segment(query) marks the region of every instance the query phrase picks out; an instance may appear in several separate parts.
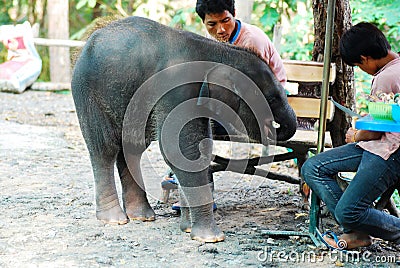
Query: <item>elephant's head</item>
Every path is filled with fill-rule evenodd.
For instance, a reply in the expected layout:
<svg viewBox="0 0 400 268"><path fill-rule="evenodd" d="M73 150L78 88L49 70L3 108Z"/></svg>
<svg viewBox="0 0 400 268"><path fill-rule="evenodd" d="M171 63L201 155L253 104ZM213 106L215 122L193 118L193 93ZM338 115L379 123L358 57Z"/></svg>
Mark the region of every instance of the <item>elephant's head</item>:
<svg viewBox="0 0 400 268"><path fill-rule="evenodd" d="M205 106L214 112L218 118L216 120L227 128L231 126L238 132L246 134L252 139L266 143L265 138L280 140L286 140L293 136L296 130L296 117L294 112L288 103L286 95L282 86L276 80L269 68L264 75L260 74L259 75L267 78L259 78L253 80L247 75L234 68L224 65L217 65L207 73L201 88L198 104Z"/></svg>

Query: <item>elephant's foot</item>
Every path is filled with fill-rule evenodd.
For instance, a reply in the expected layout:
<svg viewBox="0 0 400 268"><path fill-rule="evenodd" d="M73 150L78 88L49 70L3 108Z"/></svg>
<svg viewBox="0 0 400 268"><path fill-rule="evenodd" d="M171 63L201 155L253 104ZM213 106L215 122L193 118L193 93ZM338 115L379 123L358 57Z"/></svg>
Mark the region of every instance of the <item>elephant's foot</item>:
<svg viewBox="0 0 400 268"><path fill-rule="evenodd" d="M180 225L181 232L182 231L188 233L192 232L191 231L191 220L189 210L190 209L186 208L181 207Z"/></svg>
<svg viewBox="0 0 400 268"><path fill-rule="evenodd" d="M155 219L155 213L148 202L144 202L131 204L126 204L125 206L125 210L129 218L129 219L133 220L148 221L154 221Z"/></svg>
<svg viewBox="0 0 400 268"><path fill-rule="evenodd" d="M217 242L224 241L225 237L224 233L217 227L214 223L210 225L202 225L198 223L197 224L193 224L191 232L191 239L207 243L213 243Z"/></svg>
<svg viewBox="0 0 400 268"><path fill-rule="evenodd" d="M97 210L96 212L96 216L98 220L100 220L105 223L110 224L121 225L125 224L129 222L129 220L127 216L123 210L121 208L119 204L116 205L108 209Z"/></svg>

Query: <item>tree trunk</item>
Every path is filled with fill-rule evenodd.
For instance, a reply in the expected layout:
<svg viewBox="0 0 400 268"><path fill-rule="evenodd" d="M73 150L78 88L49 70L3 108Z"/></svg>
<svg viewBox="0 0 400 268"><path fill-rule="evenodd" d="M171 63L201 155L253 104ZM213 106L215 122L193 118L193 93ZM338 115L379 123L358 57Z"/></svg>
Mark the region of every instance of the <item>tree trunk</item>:
<svg viewBox="0 0 400 268"><path fill-rule="evenodd" d="M96 20L95 19L100 17L102 16L102 12L100 3L98 2L96 2L96 4L94 8L93 9L92 20Z"/></svg>
<svg viewBox="0 0 400 268"><path fill-rule="evenodd" d="M48 38L53 39L69 39L69 22L68 17L69 11L68 4L68 0L51 0L47 2L48 28ZM50 76L51 82L58 82L69 83L71 79L70 62L70 51L68 47L49 47L50 63Z"/></svg>
<svg viewBox="0 0 400 268"><path fill-rule="evenodd" d="M333 99L345 106L353 109L355 108L354 77L353 68L346 65L341 60L339 52L339 40L343 33L345 31L351 27L351 11L348 0L336 0L335 16L334 23L335 27L333 32L332 55L332 60L336 65L336 79L333 85L330 86L329 95L333 97ZM315 38L312 58L316 61L323 62L327 13L327 0L313 0L313 8L314 24ZM345 134L351 123L351 119L340 110L336 109L333 121L327 125L327 130L329 130L331 135L332 141L334 147L341 145L345 143ZM317 90L316 95L320 96L320 86Z"/></svg>
<svg viewBox="0 0 400 268"><path fill-rule="evenodd" d="M236 13L236 17L243 21L247 23L250 23L254 0L236 0L235 3Z"/></svg>

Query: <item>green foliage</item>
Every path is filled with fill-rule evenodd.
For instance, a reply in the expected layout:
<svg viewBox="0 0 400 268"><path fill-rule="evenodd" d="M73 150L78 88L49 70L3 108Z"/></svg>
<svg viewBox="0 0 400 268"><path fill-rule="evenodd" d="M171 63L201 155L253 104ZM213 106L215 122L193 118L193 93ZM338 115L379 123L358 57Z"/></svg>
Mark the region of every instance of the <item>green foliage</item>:
<svg viewBox="0 0 400 268"><path fill-rule="evenodd" d="M182 8L176 11L175 15L173 16L169 25L172 27L188 31L194 32L200 34L204 34L204 27L202 27L202 23L201 18L197 15L195 11L195 7L192 7L188 8Z"/></svg>
<svg viewBox="0 0 400 268"><path fill-rule="evenodd" d="M8 24L12 21L11 20L8 10L9 11L12 6L12 5L11 1L5 0L0 0L1 1L0 10L0 25L7 24Z"/></svg>
<svg viewBox="0 0 400 268"><path fill-rule="evenodd" d="M306 0L301 1L289 0L255 0L253 8L252 23L263 29L270 38L273 39L273 30L275 25L282 23L285 27L283 30L281 44L280 53L283 58L301 60L310 60L313 44L313 23L312 12L298 12L298 6L300 2L308 11L310 9L311 2ZM290 23L290 29L287 29L287 23Z"/></svg>
<svg viewBox="0 0 400 268"><path fill-rule="evenodd" d="M395 190L394 194L392 196L397 207L398 208L400 209L400 195L398 191L399 190Z"/></svg>
<svg viewBox="0 0 400 268"><path fill-rule="evenodd" d="M386 36L394 51L400 51L400 18L399 14L400 8L400 1L396 0L377 0L373 1L369 0L350 0L350 5L352 8L352 16L354 24L363 21L367 21L373 23L384 32Z"/></svg>
<svg viewBox="0 0 400 268"><path fill-rule="evenodd" d="M353 20L355 24L362 21L367 21L376 24L385 34L389 41L394 51L400 51L400 18L398 13L400 9L400 2L397 0L383 0L371 2L363 0L365 1L352 1L354 5L353 11ZM363 12L363 10L374 10L374 12Z"/></svg>
<svg viewBox="0 0 400 268"><path fill-rule="evenodd" d="M38 81L50 81L50 63L49 52L49 48L44 46L39 46L38 45L37 50L42 60L42 70L40 75L38 79Z"/></svg>
<svg viewBox="0 0 400 268"><path fill-rule="evenodd" d="M280 19L280 15L277 10L279 4L279 0L255 0L253 6L252 23L258 26L266 32L272 38L271 32L272 34L273 27Z"/></svg>
<svg viewBox="0 0 400 268"><path fill-rule="evenodd" d="M96 0L79 0L77 4L76 5L76 9L78 10L85 6L87 6L91 8L94 8L96 5Z"/></svg>
<svg viewBox="0 0 400 268"><path fill-rule="evenodd" d="M311 12L306 15L307 16L295 15L292 20L293 30L290 31L283 36L284 40L283 40L280 52L283 58L291 59L296 60L311 60L312 56L313 42L313 35L311 34L313 31L313 26L310 22L313 20Z"/></svg>
<svg viewBox="0 0 400 268"><path fill-rule="evenodd" d="M279 13L274 9L268 9L270 8L266 9L263 15L261 16L260 20L261 24L265 26L266 27L273 25L275 25L278 21L280 17Z"/></svg>
<svg viewBox="0 0 400 268"><path fill-rule="evenodd" d="M6 48L1 44L3 43L0 43L0 63L4 62L5 60L6 62L8 52L7 52Z"/></svg>
<svg viewBox="0 0 400 268"><path fill-rule="evenodd" d="M397 14L400 10L400 1L396 0L377 0L373 1L367 0L350 0L350 5L352 9L352 16L353 24L356 24L360 22L365 21L373 23L384 33L392 47L392 50L397 52L400 51L400 16ZM370 89L372 77L359 69L355 67L354 71L356 84L356 99L358 100L359 96L363 94L370 94Z"/></svg>
<svg viewBox="0 0 400 268"><path fill-rule="evenodd" d="M370 92L370 90L372 79L371 75L367 74L357 67L355 68L354 69L354 73L355 87L357 91L361 94L363 93L365 94L369 94Z"/></svg>

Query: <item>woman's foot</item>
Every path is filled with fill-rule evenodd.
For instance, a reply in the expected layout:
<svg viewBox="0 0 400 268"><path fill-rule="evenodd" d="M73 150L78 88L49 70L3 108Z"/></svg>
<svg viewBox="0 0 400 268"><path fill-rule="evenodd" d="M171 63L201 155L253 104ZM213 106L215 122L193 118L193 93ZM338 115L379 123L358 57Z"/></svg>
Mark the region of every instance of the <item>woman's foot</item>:
<svg viewBox="0 0 400 268"><path fill-rule="evenodd" d="M353 249L355 248L368 246L372 244L372 237L367 234L361 232L355 231L353 231L349 233L346 233L340 236L336 242L334 238L333 238L326 236L322 237L328 244L334 248L339 249Z"/></svg>
<svg viewBox="0 0 400 268"><path fill-rule="evenodd" d="M372 244L372 237L367 234L360 232L353 231L353 232L344 234L338 239L341 239L347 242L347 248L349 249L353 249L355 248L368 246Z"/></svg>

